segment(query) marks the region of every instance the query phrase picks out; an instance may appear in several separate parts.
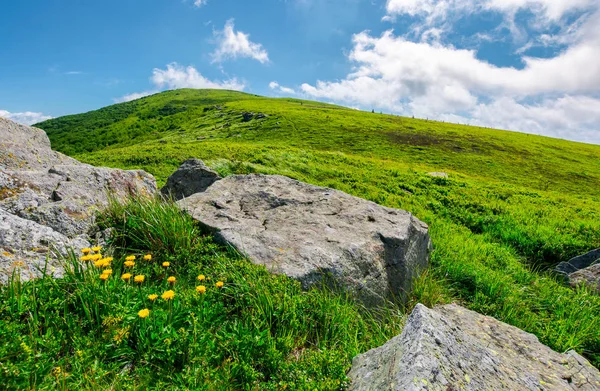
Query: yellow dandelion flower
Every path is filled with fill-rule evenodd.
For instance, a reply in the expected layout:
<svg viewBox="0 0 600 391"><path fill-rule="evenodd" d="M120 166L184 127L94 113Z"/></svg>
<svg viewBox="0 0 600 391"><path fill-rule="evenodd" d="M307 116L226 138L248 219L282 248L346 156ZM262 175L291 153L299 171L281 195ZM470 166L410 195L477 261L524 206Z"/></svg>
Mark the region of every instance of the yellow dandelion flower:
<svg viewBox="0 0 600 391"><path fill-rule="evenodd" d="M168 290L161 295L162 299L166 300L170 300L174 298L175 294L175 292L171 290Z"/></svg>
<svg viewBox="0 0 600 391"><path fill-rule="evenodd" d="M132 267L136 264L135 263L134 261L125 261L124 264L124 266L128 267Z"/></svg>
<svg viewBox="0 0 600 391"><path fill-rule="evenodd" d="M102 259L102 255L100 254L93 254L95 255L90 255L90 259L94 261L98 261L98 260Z"/></svg>
<svg viewBox="0 0 600 391"><path fill-rule="evenodd" d="M145 276L143 275L137 275L134 277L134 281L137 283L143 283L145 279Z"/></svg>
<svg viewBox="0 0 600 391"><path fill-rule="evenodd" d="M91 255L85 255L80 258L81 261L86 262L91 260L92 259Z"/></svg>
<svg viewBox="0 0 600 391"><path fill-rule="evenodd" d="M111 275L112 273L112 269L106 269L101 273L104 274Z"/></svg>
<svg viewBox="0 0 600 391"><path fill-rule="evenodd" d="M84 248L80 251L85 255L88 255L91 251L91 249L89 248Z"/></svg>
<svg viewBox="0 0 600 391"><path fill-rule="evenodd" d="M202 285L203 286L196 286L196 291L201 294L205 294L206 292L206 287Z"/></svg>
<svg viewBox="0 0 600 391"><path fill-rule="evenodd" d="M98 246L94 247L91 250L95 252L95 253L99 253L101 251L102 247Z"/></svg>
<svg viewBox="0 0 600 391"><path fill-rule="evenodd" d="M60 375L62 371L61 367L57 367L53 368L52 372L54 376L56 376Z"/></svg>
<svg viewBox="0 0 600 391"><path fill-rule="evenodd" d="M153 260L152 259L152 255L150 254L146 254L148 255L145 255L143 259L147 261Z"/></svg>
<svg viewBox="0 0 600 391"><path fill-rule="evenodd" d="M138 313L138 316L141 318L146 318L150 313L149 309L145 308L147 309L140 310Z"/></svg>
<svg viewBox="0 0 600 391"><path fill-rule="evenodd" d="M108 263L111 263L112 262L114 258L112 257L107 257L103 259Z"/></svg>
<svg viewBox="0 0 600 391"><path fill-rule="evenodd" d="M109 274L101 274L100 277L101 280L105 281L109 278Z"/></svg>
<svg viewBox="0 0 600 391"><path fill-rule="evenodd" d="M203 275L199 275L197 278L198 281L203 281L207 278Z"/></svg>
<svg viewBox="0 0 600 391"><path fill-rule="evenodd" d="M126 273L122 275L121 278L122 279L125 281L129 281L132 275L130 273Z"/></svg>
<svg viewBox="0 0 600 391"><path fill-rule="evenodd" d="M127 261L133 261L137 258L133 255L129 256L124 259Z"/></svg>
<svg viewBox="0 0 600 391"><path fill-rule="evenodd" d="M170 266L170 262L164 262L163 261L162 266L166 268Z"/></svg>
<svg viewBox="0 0 600 391"><path fill-rule="evenodd" d="M104 260L98 260L94 262L94 266L98 267L99 268L105 267L105 263Z"/></svg>
<svg viewBox="0 0 600 391"><path fill-rule="evenodd" d="M217 288L222 288L224 285L225 284L221 281L219 281L215 284Z"/></svg>
<svg viewBox="0 0 600 391"><path fill-rule="evenodd" d="M149 296L148 294L148 299L152 301L155 301L157 299L158 295L156 294L150 294Z"/></svg>
<svg viewBox="0 0 600 391"><path fill-rule="evenodd" d="M176 281L176 277L172 276L168 277L167 281L172 284L174 284Z"/></svg>

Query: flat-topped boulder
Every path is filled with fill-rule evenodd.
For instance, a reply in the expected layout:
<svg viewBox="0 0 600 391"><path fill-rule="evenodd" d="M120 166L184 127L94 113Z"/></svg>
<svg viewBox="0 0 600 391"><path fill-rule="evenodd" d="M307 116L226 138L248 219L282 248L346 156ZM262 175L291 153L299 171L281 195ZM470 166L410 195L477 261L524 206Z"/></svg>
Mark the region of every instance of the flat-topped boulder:
<svg viewBox="0 0 600 391"><path fill-rule="evenodd" d="M351 380L350 391L446 391L450 390L479 391L483 390L506 391L524 390L571 391L600 391L600 373L584 358L572 350L562 355L540 343L536 337L517 328L453 304L429 309L419 303L409 317L402 333L382 346L355 357L348 375Z"/></svg>
<svg viewBox="0 0 600 391"><path fill-rule="evenodd" d="M23 264L26 269L44 262L52 244L37 246L38 238L60 238L58 248L63 249L73 243L82 244L87 243L90 232L94 227L94 217L97 210L107 205L109 194L119 199L131 195L153 195L156 191L156 182L152 176L143 171L132 171L95 167L81 162L51 150L49 139L43 130L18 124L0 117L0 206L3 218L3 229L12 230L11 235L6 234L0 235L0 281L5 280L15 264L19 265ZM24 240L14 240L16 235L22 235ZM24 226L33 231L24 232ZM33 225L26 222L37 223Z"/></svg>
<svg viewBox="0 0 600 391"><path fill-rule="evenodd" d="M234 175L215 182L204 192L192 195L178 202L181 207L213 232L217 239L232 246L245 255L254 263L266 266L272 272L287 275L300 281L305 289L324 281L351 292L368 305L379 305L390 299L403 300L412 287L412 282L427 265L431 246L427 225L405 211L381 206L336 190L315 186L277 175Z"/></svg>

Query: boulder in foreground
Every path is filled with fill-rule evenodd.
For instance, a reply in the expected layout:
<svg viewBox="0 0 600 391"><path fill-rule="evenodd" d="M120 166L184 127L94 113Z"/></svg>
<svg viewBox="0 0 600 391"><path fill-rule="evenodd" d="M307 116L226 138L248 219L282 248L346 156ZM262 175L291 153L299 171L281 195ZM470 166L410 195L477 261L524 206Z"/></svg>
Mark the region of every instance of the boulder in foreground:
<svg viewBox="0 0 600 391"><path fill-rule="evenodd" d="M94 167L83 163L52 150L47 136L43 130L19 124L0 118L0 201L2 234L0 234L0 283L5 282L16 266L30 271L21 273L24 279L40 275L34 269L44 264L48 255L50 264L56 264L55 252L50 251L54 245L62 252L71 245L81 246L89 243L89 235L94 228L94 216L97 210L108 204L108 193L119 198L131 195L153 195L156 191L156 183L153 177L145 172Z"/></svg>
<svg viewBox="0 0 600 391"><path fill-rule="evenodd" d="M427 225L417 219L408 212L381 206L336 190L310 185L283 176L253 175L234 175L216 182L205 191L179 201L179 205L215 233L216 238L232 246L245 255L254 263L264 265L272 272L287 275L300 281L305 289L323 281L324 277L335 286L344 288L359 298L367 305L379 305L389 299L403 299L411 289L413 279L427 266L431 247Z"/></svg>
<svg viewBox="0 0 600 391"><path fill-rule="evenodd" d="M483 390L506 391L524 390L569 391L600 391L600 373L585 359L573 351L561 354L540 343L536 337L517 328L453 304L429 309L419 303L412 312L401 335L390 340L384 345L356 357L348 375L352 382L350 391L446 391L451 390L478 391Z"/></svg>

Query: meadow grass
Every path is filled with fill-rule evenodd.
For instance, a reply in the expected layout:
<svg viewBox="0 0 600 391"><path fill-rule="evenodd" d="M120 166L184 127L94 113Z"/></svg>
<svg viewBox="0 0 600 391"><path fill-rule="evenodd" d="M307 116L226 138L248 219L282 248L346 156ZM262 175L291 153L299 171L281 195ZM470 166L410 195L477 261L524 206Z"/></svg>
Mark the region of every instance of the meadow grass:
<svg viewBox="0 0 600 391"><path fill-rule="evenodd" d="M253 265L234 252L215 244L210 237L199 233L193 220L168 201L137 199L124 203L112 202L110 208L99 218L101 227L115 227L110 243L96 260L74 253L65 260L65 276L61 279L46 277L26 283L15 279L0 289L0 371L4 389L66 389L249 390L341 390L348 384L345 374L354 355L381 344L400 331L403 318L401 310L391 308L371 313L348 298L326 290L301 291L298 281L268 273L263 267ZM126 259L135 255L134 265L128 266ZM134 282L139 275L145 276L142 283ZM175 292L172 300L164 294L170 291Z"/></svg>
<svg viewBox="0 0 600 391"><path fill-rule="evenodd" d="M575 349L600 368L600 297L583 288L570 289L550 271L557 263L600 246L600 147L539 136L357 111L336 106L294 99L272 99L228 91L176 90L80 115L51 120L38 125L49 133L53 147L88 163L130 169L143 169L155 175L160 185L188 157L200 158L222 175L250 173L280 174L317 185L332 187L383 205L407 210L429 224L434 248L430 269L419 280L405 312L420 301L428 305L456 301L469 308L519 327L538 336L541 341L559 352ZM401 320L393 321L376 338L380 342L400 329ZM345 367L353 354L376 344L363 342L354 348L346 346ZM243 122L242 112L264 112L268 118ZM426 174L433 171L447 172L450 178L436 178ZM189 228L175 227L184 236Z"/></svg>

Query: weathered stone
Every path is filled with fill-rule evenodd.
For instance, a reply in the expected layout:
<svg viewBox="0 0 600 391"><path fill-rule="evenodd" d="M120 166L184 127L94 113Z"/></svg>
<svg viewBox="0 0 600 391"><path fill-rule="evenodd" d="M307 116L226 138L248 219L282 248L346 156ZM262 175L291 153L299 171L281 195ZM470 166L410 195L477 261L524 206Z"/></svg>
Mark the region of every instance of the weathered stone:
<svg viewBox="0 0 600 391"><path fill-rule="evenodd" d="M579 256L574 257L567 262L561 262L556 268L557 272L562 272L568 274L572 273L578 270L583 269L591 265L600 260L600 247L587 253Z"/></svg>
<svg viewBox="0 0 600 391"><path fill-rule="evenodd" d="M256 113L250 112L245 112L241 114L243 115L242 116L243 122L247 122L253 119L255 114Z"/></svg>
<svg viewBox="0 0 600 391"><path fill-rule="evenodd" d="M161 190L162 194L173 197L173 199L178 200L196 193L205 191L208 187L221 178L217 173L207 166L201 160L192 158L185 161L168 179L166 184Z"/></svg>
<svg viewBox="0 0 600 391"><path fill-rule="evenodd" d="M573 287L584 284L600 293L600 263L593 265L588 267L577 271L569 275L569 284Z"/></svg>
<svg viewBox="0 0 600 391"><path fill-rule="evenodd" d="M574 287L580 284L584 283L589 285L600 292L600 278L599 267L594 266L600 263L600 249L596 249L584 254L573 258L567 262L562 262L557 265L555 269L556 272L564 276L566 282Z"/></svg>
<svg viewBox="0 0 600 391"><path fill-rule="evenodd" d="M51 150L49 139L42 130L22 125L0 118L0 208L6 213L36 223L64 236L61 240L67 245L68 241L90 233L94 226L94 216L96 211L108 203L109 195L119 198L136 194L153 195L156 191L156 184L154 178L143 171L130 171L93 167ZM6 253L27 254L28 248L13 247L5 248ZM0 262L0 275L9 273L10 265L6 262ZM19 231L23 226L22 224L8 229ZM5 218L5 223L19 220ZM28 241L15 243L15 245L26 245ZM38 261L32 259L33 265ZM26 263L25 270L30 266Z"/></svg>
<svg viewBox="0 0 600 391"><path fill-rule="evenodd" d="M383 207L369 201L354 197L340 191L311 185L281 176L251 175L235 175L216 182L205 191L179 201L179 205L196 219L214 231L216 238L233 246L255 263L264 265L272 272L288 275L300 281L305 289L326 280L355 294L368 305L378 305L391 298L402 300L411 289L412 281L428 263L430 244L427 226L406 211Z"/></svg>
<svg viewBox="0 0 600 391"><path fill-rule="evenodd" d="M503 391L526 390L564 390L595 391L600 390L600 373L588 361L573 351L561 354L540 343L536 337L517 328L453 304L430 309L418 304L412 312L401 335L392 339L382 346L355 357L352 367L348 375L352 382L350 391L443 391L454 390L475 391L486 390Z"/></svg>
<svg viewBox="0 0 600 391"><path fill-rule="evenodd" d="M69 248L80 249L91 245L84 236L78 236L71 238L57 232L51 228L11 214L0 208L0 284L5 284L14 273L22 280L39 277L44 273L58 277L62 275L61 264L57 260L57 255L66 256Z"/></svg>

